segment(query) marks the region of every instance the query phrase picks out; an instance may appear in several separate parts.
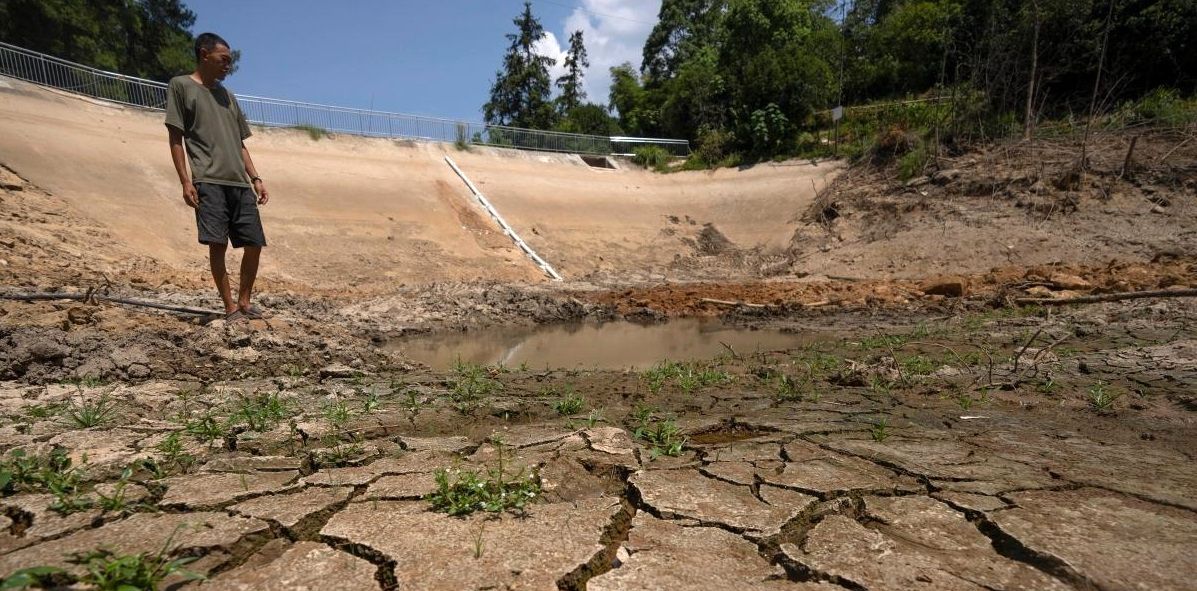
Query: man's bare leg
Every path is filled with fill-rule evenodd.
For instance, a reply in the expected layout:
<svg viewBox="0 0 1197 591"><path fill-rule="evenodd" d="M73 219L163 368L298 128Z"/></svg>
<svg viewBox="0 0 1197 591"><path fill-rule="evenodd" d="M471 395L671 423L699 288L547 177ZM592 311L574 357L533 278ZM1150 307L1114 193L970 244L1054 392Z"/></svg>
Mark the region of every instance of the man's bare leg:
<svg viewBox="0 0 1197 591"><path fill-rule="evenodd" d="M239 309L243 311L249 311L253 286L256 279L262 247L258 246L245 246L240 271L240 280L238 294L238 301L237 305L234 309Z"/></svg>
<svg viewBox="0 0 1197 591"><path fill-rule="evenodd" d="M209 248L210 266L213 278L215 282L224 305L225 313L229 314L239 309L233 298L229 278L226 267L225 260L225 256L227 249L227 245L220 245L210 244Z"/></svg>

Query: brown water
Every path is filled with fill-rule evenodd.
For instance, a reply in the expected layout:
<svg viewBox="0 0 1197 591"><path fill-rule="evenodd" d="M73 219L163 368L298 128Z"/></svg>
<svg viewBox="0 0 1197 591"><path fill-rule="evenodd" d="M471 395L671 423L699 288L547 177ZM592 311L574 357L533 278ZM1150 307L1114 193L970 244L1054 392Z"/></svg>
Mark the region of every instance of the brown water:
<svg viewBox="0 0 1197 591"><path fill-rule="evenodd" d="M812 342L812 336L766 329L754 330L728 326L712 320L683 319L662 324L646 325L624 322L597 324L548 325L524 328L501 328L459 333L445 333L408 337L392 341L387 347L435 369L448 369L456 360L482 364L502 364L511 368L525 363L530 369L579 367L603 369L648 368L666 359L680 361L711 358L727 352L724 343L743 356L760 351L796 348Z"/></svg>

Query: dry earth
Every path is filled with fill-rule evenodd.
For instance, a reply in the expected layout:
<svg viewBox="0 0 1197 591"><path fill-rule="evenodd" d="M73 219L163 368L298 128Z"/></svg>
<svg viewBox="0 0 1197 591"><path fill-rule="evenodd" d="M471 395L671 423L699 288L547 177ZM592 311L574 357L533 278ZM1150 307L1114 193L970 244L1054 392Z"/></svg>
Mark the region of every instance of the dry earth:
<svg viewBox="0 0 1197 591"><path fill-rule="evenodd" d="M1103 136L1086 180L1067 181L1068 156L1057 145L1001 146L944 160L933 175L904 184L869 169L794 162L709 173L652 174L629 168L594 170L576 158L344 138L316 140L289 130L260 130L250 144L276 195L265 216L272 239L260 300L275 318L234 324L88 300L0 301L0 578L35 565L66 569L46 583L84 589L87 576L75 553L187 557L202 583L173 574L162 584L213 589L1191 589L1197 566L1197 299L1162 298L1080 306L1015 306L1013 300L1197 287L1197 146L1180 143L1194 130L1144 133L1134 174L1120 178L1121 136ZM0 80L0 292L119 296L210 308L210 287L170 170L158 117ZM696 316L722 317L729 325L800 332L809 345L778 351L728 351L721 357L634 371L462 366L450 371L428 370L382 344L410 333L589 320L657 322ZM546 282L497 229L441 159L455 159L525 238L567 277L563 285ZM471 472L525 504L453 517L433 508L451 483Z"/></svg>

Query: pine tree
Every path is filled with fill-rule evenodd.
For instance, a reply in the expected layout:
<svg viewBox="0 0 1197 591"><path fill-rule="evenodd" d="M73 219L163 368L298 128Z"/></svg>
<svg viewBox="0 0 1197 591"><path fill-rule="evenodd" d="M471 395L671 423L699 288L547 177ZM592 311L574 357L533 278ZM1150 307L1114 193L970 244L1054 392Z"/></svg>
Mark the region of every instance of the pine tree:
<svg viewBox="0 0 1197 591"><path fill-rule="evenodd" d="M583 40L583 32L579 30L571 33L569 48L564 60L566 73L557 79L556 86L562 90L558 100L561 114L566 114L581 105L587 96L582 87L582 79L584 75L584 69L590 66Z"/></svg>
<svg viewBox="0 0 1197 591"><path fill-rule="evenodd" d="M556 115L551 100L551 85L548 67L555 62L553 58L539 55L534 52L534 44L546 36L542 26L532 13L530 1L525 1L524 12L513 21L517 28L517 33L505 35L511 43L504 57L503 68L496 73L496 79L492 85L490 99L484 106L484 119L489 124L541 129L548 129L553 126Z"/></svg>

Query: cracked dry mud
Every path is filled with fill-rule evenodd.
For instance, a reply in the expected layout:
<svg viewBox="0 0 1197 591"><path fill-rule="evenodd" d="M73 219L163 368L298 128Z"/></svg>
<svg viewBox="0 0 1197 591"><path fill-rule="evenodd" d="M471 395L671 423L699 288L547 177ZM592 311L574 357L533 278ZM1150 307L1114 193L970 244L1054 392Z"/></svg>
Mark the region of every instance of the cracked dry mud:
<svg viewBox="0 0 1197 591"><path fill-rule="evenodd" d="M201 583L170 577L165 583L199 589L588 589L602 591L657 589L861 590L938 589L1082 590L1191 589L1197 568L1197 485L1191 392L1197 383L1192 304L1173 302L1166 313L1125 304L1047 317L986 317L890 331L907 342L869 346L870 332L841 332L818 347L725 357L711 361L728 379L690 389L669 381L655 391L639 372L481 368L495 389L473 401L460 399L459 374L420 370L375 374L326 372L197 382L155 379L138 384L0 384L0 443L35 456L58 448L83 469L81 490L93 500L123 492L124 507L86 506L64 515L46 490L20 490L0 500L0 577L37 564L83 573L70 556L104 547L120 554L160 552L197 558L187 567L208 577ZM441 469L494 471L501 463L506 478L532 478L541 491L524 510L456 517L433 511L428 499ZM1053 338L1070 331L1072 348L1033 368L1037 378L1007 387L974 388L969 375L1011 382L1032 326ZM240 427L205 441L195 427L203 416L227 418L238 405L273 398L284 411L256 429ZM80 430L46 409L103 396L119 401L119 411L102 425ZM674 421L687 440L673 457L644 438L644 421ZM941 350L989 342L998 361L966 365ZM602 413L560 417L553 407L567 386ZM1123 393L1111 410L1097 412L1085 401L1096 380ZM806 376L801 396L780 396L778 374ZM934 361L920 370L911 360L916 353Z"/></svg>

